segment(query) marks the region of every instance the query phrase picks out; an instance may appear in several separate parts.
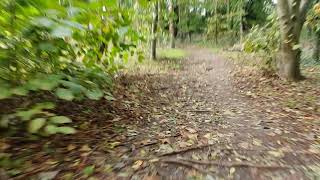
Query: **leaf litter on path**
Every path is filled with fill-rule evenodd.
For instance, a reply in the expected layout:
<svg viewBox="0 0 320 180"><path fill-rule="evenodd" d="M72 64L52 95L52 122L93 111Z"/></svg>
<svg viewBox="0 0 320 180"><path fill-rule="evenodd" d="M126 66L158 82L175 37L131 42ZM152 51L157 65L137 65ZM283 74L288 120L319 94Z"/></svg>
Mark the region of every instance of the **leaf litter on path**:
<svg viewBox="0 0 320 180"><path fill-rule="evenodd" d="M296 174L303 178L308 176L304 169L311 169L308 173L316 172L319 161L319 124L313 122L319 115L314 94L320 94L318 90L307 93L312 109L308 108L308 104L302 102L303 96L298 94L306 92L297 86L290 90L290 85L282 84L278 85L267 79L260 79L261 84L251 86L245 76L233 82L230 72L234 66L222 58L211 54L207 49L190 49L190 56L180 65L184 68L177 70L170 70L157 74L129 74L119 77L116 83L113 101L86 102L82 104L73 103L67 104L61 103L58 110L61 115L72 116L81 128L75 136L56 137L48 140L23 144L19 140L0 141L1 147L1 152L10 152L16 157L23 155L23 149L29 149L31 156L25 160L24 166L39 167L27 170L21 167L21 172L15 176L22 178L29 176L44 175L51 177L87 178L104 179L133 179L156 178L186 179L190 177L208 177L212 179L230 177L242 177L248 179L255 179L257 174L260 177L289 178ZM55 163L43 163L35 160L45 158ZM13 165L6 171L18 169ZM313 133L306 139L306 132ZM285 101L287 96L295 100ZM274 88L265 88L268 84ZM210 71L205 69L210 66Z"/></svg>

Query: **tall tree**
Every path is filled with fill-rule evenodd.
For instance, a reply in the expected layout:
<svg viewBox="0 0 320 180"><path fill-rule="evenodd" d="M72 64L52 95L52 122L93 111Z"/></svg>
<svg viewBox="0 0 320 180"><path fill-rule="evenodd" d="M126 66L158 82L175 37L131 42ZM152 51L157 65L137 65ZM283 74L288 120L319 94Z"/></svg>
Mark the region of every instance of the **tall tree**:
<svg viewBox="0 0 320 180"><path fill-rule="evenodd" d="M169 11L170 17L169 24L170 40L170 46L171 48L175 48L175 17L176 19L175 14L175 4L174 0L169 0Z"/></svg>
<svg viewBox="0 0 320 180"><path fill-rule="evenodd" d="M299 47L299 41L302 28L306 18L307 11L312 0L277 0L277 7L280 25L281 42L278 59L278 69L280 77L284 79L292 81L296 81L302 79L302 76L300 70L300 62L301 50Z"/></svg>
<svg viewBox="0 0 320 180"><path fill-rule="evenodd" d="M239 5L239 28L240 40L240 44L244 43L243 42L243 0L240 0Z"/></svg>
<svg viewBox="0 0 320 180"><path fill-rule="evenodd" d="M157 32L159 17L159 3L161 3L157 0L154 3L153 15L152 28L152 32L151 49L151 59L154 60L156 59L157 41Z"/></svg>

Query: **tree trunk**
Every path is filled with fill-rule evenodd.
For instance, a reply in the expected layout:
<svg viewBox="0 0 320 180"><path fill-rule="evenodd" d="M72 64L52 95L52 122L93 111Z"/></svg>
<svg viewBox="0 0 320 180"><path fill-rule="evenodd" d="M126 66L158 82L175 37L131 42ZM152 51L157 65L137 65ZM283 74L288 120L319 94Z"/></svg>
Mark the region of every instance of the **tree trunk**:
<svg viewBox="0 0 320 180"><path fill-rule="evenodd" d="M175 14L174 7L174 3L173 1L175 0L169 0L169 8L170 20L169 24L170 40L170 46L171 48L175 48Z"/></svg>
<svg viewBox="0 0 320 180"><path fill-rule="evenodd" d="M239 27L240 40L240 44L242 47L243 39L243 12L242 14L243 10L243 0L240 1L239 10L239 24L240 22Z"/></svg>
<svg viewBox="0 0 320 180"><path fill-rule="evenodd" d="M300 56L301 52L300 49L295 49L289 44L283 44L280 49L280 50L278 58L278 72L281 78L291 81L295 81L303 79L302 78L302 76L300 72Z"/></svg>
<svg viewBox="0 0 320 180"><path fill-rule="evenodd" d="M152 32L151 49L151 59L154 60L156 59L157 41L157 32L159 17L159 3L160 2L156 1L155 0L154 5L153 19L152 26Z"/></svg>
<svg viewBox="0 0 320 180"><path fill-rule="evenodd" d="M279 55L277 59L278 69L279 76L283 79L291 81L297 81L303 79L300 70L300 59L301 51L299 47L299 41L302 28L305 21L306 14L309 6L311 4L311 0L278 0L277 7L280 25L281 43L278 55Z"/></svg>
<svg viewBox="0 0 320 180"><path fill-rule="evenodd" d="M214 14L215 28L215 36L214 34L215 38L215 44L217 47L218 43L218 13L217 8L218 4L218 0L215 0L214 10L215 16Z"/></svg>
<svg viewBox="0 0 320 180"><path fill-rule="evenodd" d="M313 51L313 58L316 62L320 62L320 58L319 60L320 54L320 34L318 33L315 34L315 38L314 42L315 40Z"/></svg>

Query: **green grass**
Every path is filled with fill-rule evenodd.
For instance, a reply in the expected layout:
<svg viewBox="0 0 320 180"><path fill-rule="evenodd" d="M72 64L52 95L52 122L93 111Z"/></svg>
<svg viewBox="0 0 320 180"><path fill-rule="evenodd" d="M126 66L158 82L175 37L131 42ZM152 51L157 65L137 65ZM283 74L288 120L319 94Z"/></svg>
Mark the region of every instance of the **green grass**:
<svg viewBox="0 0 320 180"><path fill-rule="evenodd" d="M122 71L135 74L158 74L165 73L172 70L178 70L182 68L182 63L183 59L187 56L187 52L181 49L166 49L162 48L164 49L158 49L157 56L157 60L152 60L148 58L148 55L146 55L146 58L140 63L134 60L130 61L129 62L125 67L127 67Z"/></svg>
<svg viewBox="0 0 320 180"><path fill-rule="evenodd" d="M185 58L187 54L184 50L180 49L159 49L158 51L158 55L159 59L181 59Z"/></svg>

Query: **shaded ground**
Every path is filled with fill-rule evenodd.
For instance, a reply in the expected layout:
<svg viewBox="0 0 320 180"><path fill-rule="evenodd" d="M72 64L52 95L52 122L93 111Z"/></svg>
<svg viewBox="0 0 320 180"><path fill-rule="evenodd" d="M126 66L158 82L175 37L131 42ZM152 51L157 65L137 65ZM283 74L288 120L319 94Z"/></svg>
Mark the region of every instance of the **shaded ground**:
<svg viewBox="0 0 320 180"><path fill-rule="evenodd" d="M306 104L287 107L282 102L280 92L285 98L285 92L297 93L290 90L291 86L280 85L276 82L258 78L257 83L240 73L239 77L233 78L230 74L234 67L231 63L213 54L207 49L187 49L189 55L182 63L181 68L161 73L145 74L120 77L115 94L115 100L111 103L104 101L66 104L62 102L58 111L64 115L68 115L78 123L79 133L73 136L57 136L52 139L26 142L19 138L3 139L1 151L12 154L14 160L25 156L23 171L16 174L15 179L25 179L30 177L49 176L64 179L85 179L89 177L99 179L243 179L319 179L320 165L319 135L320 131L319 90L315 89L299 89L301 100L292 95L291 99L310 102ZM309 91L313 91L308 96L310 100L302 98ZM19 169L13 166L5 172ZM7 177L2 169L0 177ZM270 91L258 90L271 87Z"/></svg>

